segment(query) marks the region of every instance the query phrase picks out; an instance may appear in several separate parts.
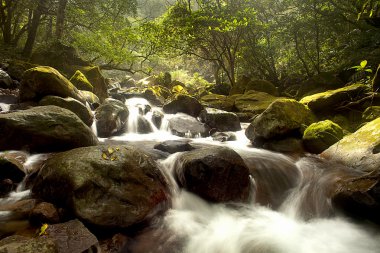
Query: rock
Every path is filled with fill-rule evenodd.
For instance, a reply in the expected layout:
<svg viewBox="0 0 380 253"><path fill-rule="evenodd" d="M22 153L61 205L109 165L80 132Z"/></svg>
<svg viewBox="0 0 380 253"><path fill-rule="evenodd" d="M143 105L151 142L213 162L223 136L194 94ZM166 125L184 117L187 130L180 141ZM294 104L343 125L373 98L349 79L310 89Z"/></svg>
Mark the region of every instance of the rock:
<svg viewBox="0 0 380 253"><path fill-rule="evenodd" d="M199 114L203 108L203 107L198 101L198 100L190 96L184 95L179 95L169 102L164 104L163 109L164 113L175 114L179 112L184 113L194 117L198 117Z"/></svg>
<svg viewBox="0 0 380 253"><path fill-rule="evenodd" d="M14 88L14 83L12 79L4 70L0 69L0 88L8 89L10 88Z"/></svg>
<svg viewBox="0 0 380 253"><path fill-rule="evenodd" d="M79 93L85 100L90 106L93 110L94 110L100 106L100 99L93 93L89 91L79 90Z"/></svg>
<svg viewBox="0 0 380 253"><path fill-rule="evenodd" d="M91 126L93 122L93 117L92 113L87 107L77 100L74 99L69 97L65 98L63 98L55 96L47 96L45 97L39 101L39 105L42 106L54 105L63 108L67 109L71 111L77 115L87 126Z"/></svg>
<svg viewBox="0 0 380 253"><path fill-rule="evenodd" d="M380 106L370 106L363 112L362 117L363 121L368 122L380 117Z"/></svg>
<svg viewBox="0 0 380 253"><path fill-rule="evenodd" d="M379 170L365 175L347 178L343 178L338 181L335 186L335 189L332 194L331 201L334 207L349 216L357 219L361 221L366 220L371 221L377 224L380 224L380 219L379 215L380 209L380 195L379 191L380 187L380 177Z"/></svg>
<svg viewBox="0 0 380 253"><path fill-rule="evenodd" d="M306 105L314 112L318 112L331 111L332 108L336 108L343 105L348 103L359 99L363 97L369 90L368 86L361 84L355 84L335 90L330 90L322 93L318 93L310 96L305 97L300 100L300 103Z"/></svg>
<svg viewBox="0 0 380 253"><path fill-rule="evenodd" d="M250 195L250 185L249 172L247 167L240 156L236 152L231 149L223 147L210 147L197 149L181 154L178 158L175 165L175 177L180 186L192 192L209 201L216 202L248 202Z"/></svg>
<svg viewBox="0 0 380 253"><path fill-rule="evenodd" d="M161 111L155 110L154 110L152 114L152 123L157 127L155 128L160 129L162 124L162 121L164 117L164 115Z"/></svg>
<svg viewBox="0 0 380 253"><path fill-rule="evenodd" d="M262 144L262 148L273 151L281 153L299 154L303 154L304 150L302 140L298 139L300 138L287 137L287 138L276 140L267 140Z"/></svg>
<svg viewBox="0 0 380 253"><path fill-rule="evenodd" d="M75 114L68 110L55 106L41 106L26 110L4 114L0 114L0 150L21 150L25 149L31 152L49 152L66 150L78 147L97 145L98 140L89 127L84 124Z"/></svg>
<svg viewBox="0 0 380 253"><path fill-rule="evenodd" d="M344 86L344 83L336 74L332 73L324 72L312 77L305 81L301 83L300 88L298 91L297 97L302 97L306 95L314 94L322 92L339 88Z"/></svg>
<svg viewBox="0 0 380 253"><path fill-rule="evenodd" d="M320 156L345 165L354 168L355 170L369 172L375 170L380 171L380 118L378 118L368 123L352 134L346 136L341 140L323 152Z"/></svg>
<svg viewBox="0 0 380 253"><path fill-rule="evenodd" d="M246 131L246 137L252 141L256 138L261 138L268 139L280 137L285 137L292 134L301 135L306 127L315 121L315 117L307 107L293 99L279 99L274 102L261 114L254 119Z"/></svg>
<svg viewBox="0 0 380 253"><path fill-rule="evenodd" d="M172 117L168 119L169 123L169 128L173 134L174 134L181 137L189 137L191 138L201 136L206 138L209 134L209 130L210 130L208 126L200 122L195 118L183 113L178 113Z"/></svg>
<svg viewBox="0 0 380 253"><path fill-rule="evenodd" d="M77 70L74 75L70 78L70 82L79 90L83 90L93 92L94 88L91 83L90 83L86 77L81 71Z"/></svg>
<svg viewBox="0 0 380 253"><path fill-rule="evenodd" d="M29 221L34 225L38 227L45 223L50 224L55 224L60 222L60 217L59 213L57 209L53 204L45 202L41 202L34 207L29 216Z"/></svg>
<svg viewBox="0 0 380 253"><path fill-rule="evenodd" d="M155 145L154 148L171 154L179 152L189 151L195 149L190 145L188 140L169 140Z"/></svg>
<svg viewBox="0 0 380 253"><path fill-rule="evenodd" d="M265 80L257 79L256 80L252 80L247 83L244 93L248 91L253 90L267 93L273 96L278 96L279 94L279 93L277 89L274 85L274 84L269 81Z"/></svg>
<svg viewBox="0 0 380 253"><path fill-rule="evenodd" d="M200 120L211 128L215 128L219 131L236 131L241 130L240 122L238 117L233 113L220 110L211 108L207 108L203 110L202 110L199 116Z"/></svg>
<svg viewBox="0 0 380 253"><path fill-rule="evenodd" d="M127 247L125 246L129 246L130 239L125 235L118 233L120 234L116 234L111 238L110 238L100 241L101 252L104 253L129 253L129 251L123 250ZM131 251L134 253L136 252Z"/></svg>
<svg viewBox="0 0 380 253"><path fill-rule="evenodd" d="M242 95L237 95L235 101L235 105L236 109L240 112L248 113L252 113L254 115L260 114L261 113L268 108L269 105L273 102L279 98L263 92L253 91L248 91L248 92Z"/></svg>
<svg viewBox="0 0 380 253"><path fill-rule="evenodd" d="M32 193L43 200L72 211L75 216L87 223L100 227L109 228L125 228L144 221L163 209L168 208L167 203L169 196L169 189L165 178L158 166L149 155L132 146L101 145L93 147L81 148L57 154L46 161L45 165L40 171L32 188Z"/></svg>
<svg viewBox="0 0 380 253"><path fill-rule="evenodd" d="M128 88L135 87L136 85L136 81L133 77L129 76L125 76L125 78L120 81L120 86L123 88Z"/></svg>
<svg viewBox="0 0 380 253"><path fill-rule="evenodd" d="M52 95L63 97L71 97L79 101L84 102L84 99L80 96L79 92L72 83L63 76L55 69L45 66L41 66L30 69L24 72L23 78L21 82L20 91L20 101L38 101L45 96Z"/></svg>
<svg viewBox="0 0 380 253"><path fill-rule="evenodd" d="M214 141L218 141L222 142L229 141L233 141L237 140L237 138L234 132L214 132L211 136Z"/></svg>
<svg viewBox="0 0 380 253"><path fill-rule="evenodd" d="M106 80L102 74L99 67L95 66L90 66L88 67L84 67L79 69L87 78L90 83L91 83L93 87L93 91L92 91L100 100L102 103L108 96L107 85Z"/></svg>
<svg viewBox="0 0 380 253"><path fill-rule="evenodd" d="M96 109L95 114L97 130L98 136L104 138L109 137L123 130L127 122L129 113L127 106L123 103L119 101L114 99L109 98L104 101L104 103Z"/></svg>
<svg viewBox="0 0 380 253"><path fill-rule="evenodd" d="M149 121L144 117L140 115L138 115L137 118L137 133L144 134L150 133L153 132L152 126L151 125Z"/></svg>
<svg viewBox="0 0 380 253"><path fill-rule="evenodd" d="M303 143L306 150L312 153L318 154L322 152L343 138L344 135L343 130L339 125L329 120L324 121L316 122L307 127L303 135Z"/></svg>
<svg viewBox="0 0 380 253"><path fill-rule="evenodd" d="M58 253L56 246L53 240L41 237L33 238L18 235L14 235L3 239L0 242L0 252L9 253L33 252L44 253Z"/></svg>
<svg viewBox="0 0 380 253"><path fill-rule="evenodd" d="M232 111L234 104L234 99L232 99L229 97L224 95L212 94L207 94L209 95L202 96L200 100L200 101L204 106L218 109L228 111Z"/></svg>
<svg viewBox="0 0 380 253"><path fill-rule="evenodd" d="M10 153L3 153L1 154L0 155L0 180L8 179L12 180L12 182L16 183L20 183L24 178L26 174L25 173L24 168L22 162L16 158Z"/></svg>
<svg viewBox="0 0 380 253"><path fill-rule="evenodd" d="M6 69L6 71L11 77L12 78L16 80L21 81L24 73L27 70L39 66L28 62L17 60L12 59L14 60L12 60L8 60L8 66Z"/></svg>
<svg viewBox="0 0 380 253"><path fill-rule="evenodd" d="M230 92L232 87L231 86L230 84L223 82L219 83L214 84L210 90L210 92L215 93L213 94L227 95L225 96L229 95Z"/></svg>

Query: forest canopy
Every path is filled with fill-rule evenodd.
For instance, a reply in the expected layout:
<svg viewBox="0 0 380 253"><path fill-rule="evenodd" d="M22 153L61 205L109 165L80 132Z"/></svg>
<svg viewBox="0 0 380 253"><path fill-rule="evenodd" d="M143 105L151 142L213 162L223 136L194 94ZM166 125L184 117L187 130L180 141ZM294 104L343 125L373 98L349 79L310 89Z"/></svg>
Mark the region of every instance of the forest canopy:
<svg viewBox="0 0 380 253"><path fill-rule="evenodd" d="M325 72L341 70L353 67L369 57L378 48L380 41L380 18L379 1L369 0L179 0L164 1L154 0L1 0L0 12L1 39L3 52L20 54L26 58L30 58L33 52L46 48L57 42L76 49L85 60L104 69L114 69L132 73L156 74L160 72L186 71L186 73L200 75L209 81L218 83L225 82L233 86L241 76L246 75L268 80L279 85L296 78L306 78ZM376 69L375 62L369 59L366 68Z"/></svg>

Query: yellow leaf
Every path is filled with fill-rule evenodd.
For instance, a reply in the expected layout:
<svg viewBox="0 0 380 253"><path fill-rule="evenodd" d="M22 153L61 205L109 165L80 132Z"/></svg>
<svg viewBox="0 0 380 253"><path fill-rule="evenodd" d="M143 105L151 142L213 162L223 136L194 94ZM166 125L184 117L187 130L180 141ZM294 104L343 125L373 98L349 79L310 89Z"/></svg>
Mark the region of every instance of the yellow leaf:
<svg viewBox="0 0 380 253"><path fill-rule="evenodd" d="M103 152L102 157L104 160L108 160L109 159L106 153L104 153Z"/></svg>
<svg viewBox="0 0 380 253"><path fill-rule="evenodd" d="M113 148L109 147L108 148L108 153L111 154L115 152Z"/></svg>
<svg viewBox="0 0 380 253"><path fill-rule="evenodd" d="M111 161L113 161L117 159L117 156L112 156L111 159Z"/></svg>
<svg viewBox="0 0 380 253"><path fill-rule="evenodd" d="M119 151L120 150L119 147L116 147L116 151Z"/></svg>
<svg viewBox="0 0 380 253"><path fill-rule="evenodd" d="M40 229L40 231L38 235L40 236L45 235L47 234L46 229L48 228L48 224L43 224Z"/></svg>

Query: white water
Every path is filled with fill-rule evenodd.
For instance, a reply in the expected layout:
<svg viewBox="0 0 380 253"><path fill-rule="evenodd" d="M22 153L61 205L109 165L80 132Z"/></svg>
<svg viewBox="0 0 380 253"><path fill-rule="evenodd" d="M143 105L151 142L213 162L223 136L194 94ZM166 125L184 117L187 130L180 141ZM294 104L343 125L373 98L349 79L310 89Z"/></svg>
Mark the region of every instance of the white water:
<svg viewBox="0 0 380 253"><path fill-rule="evenodd" d="M0 103L1 112L8 112L10 109L10 104L2 103Z"/></svg>

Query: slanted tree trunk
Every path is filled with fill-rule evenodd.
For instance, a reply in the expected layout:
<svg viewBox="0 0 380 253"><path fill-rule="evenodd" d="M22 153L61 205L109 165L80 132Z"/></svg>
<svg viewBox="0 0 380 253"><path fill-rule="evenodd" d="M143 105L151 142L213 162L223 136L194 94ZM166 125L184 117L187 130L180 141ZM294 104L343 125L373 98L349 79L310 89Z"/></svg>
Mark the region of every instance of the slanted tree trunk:
<svg viewBox="0 0 380 253"><path fill-rule="evenodd" d="M45 5L47 1L48 0L38 0L38 4L36 8L33 12L33 15L30 27L28 31L27 41L26 42L22 53L24 57L30 57L35 41L37 33L38 28L40 24L41 17L44 12Z"/></svg>
<svg viewBox="0 0 380 253"><path fill-rule="evenodd" d="M66 8L68 1L69 0L59 0L59 4L57 12L56 27L55 36L56 34L56 40L61 40L64 30L64 24L65 18Z"/></svg>
<svg viewBox="0 0 380 253"><path fill-rule="evenodd" d="M0 14L1 18L2 30L3 36L3 40L4 44L8 45L12 44L12 23L13 11L14 7L12 1L10 0L4 0L5 6L1 6L1 12Z"/></svg>

